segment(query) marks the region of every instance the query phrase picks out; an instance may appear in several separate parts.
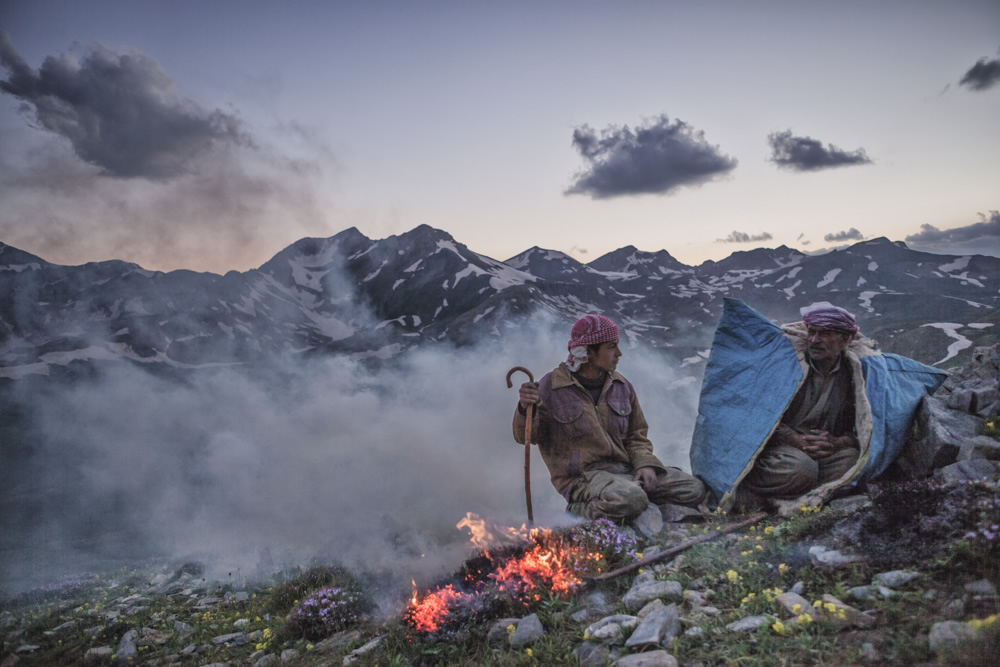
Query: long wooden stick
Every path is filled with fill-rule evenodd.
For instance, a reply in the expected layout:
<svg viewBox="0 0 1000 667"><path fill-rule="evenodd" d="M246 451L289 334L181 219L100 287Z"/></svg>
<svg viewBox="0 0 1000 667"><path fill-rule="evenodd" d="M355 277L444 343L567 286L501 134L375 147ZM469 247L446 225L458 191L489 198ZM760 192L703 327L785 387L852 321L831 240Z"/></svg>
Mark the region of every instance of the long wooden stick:
<svg viewBox="0 0 1000 667"><path fill-rule="evenodd" d="M530 482L530 451L532 431L532 425L534 405L529 405L526 410L524 467L525 495L527 509L528 525L533 527L533 515ZM508 388L513 388L511 377L515 371L521 371L528 375L529 382L535 383L532 373L526 368L519 366L515 366L508 371L506 378Z"/></svg>
<svg viewBox="0 0 1000 667"><path fill-rule="evenodd" d="M677 546L619 569L584 579L583 586L591 585L603 581L609 580L666 559L699 544L711 541L722 535L736 531L756 523L768 515L764 511L753 515L746 519L737 523L731 524L723 528L689 540Z"/></svg>

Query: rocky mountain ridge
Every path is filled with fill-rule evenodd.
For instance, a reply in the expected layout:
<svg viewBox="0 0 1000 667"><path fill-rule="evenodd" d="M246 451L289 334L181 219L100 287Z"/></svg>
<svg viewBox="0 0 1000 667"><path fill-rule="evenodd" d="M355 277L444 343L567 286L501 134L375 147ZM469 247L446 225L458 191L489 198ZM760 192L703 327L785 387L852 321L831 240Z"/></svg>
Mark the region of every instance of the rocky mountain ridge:
<svg viewBox="0 0 1000 667"><path fill-rule="evenodd" d="M620 322L629 345L644 344L662 349L679 364L699 365L726 296L737 297L779 322L797 319L800 306L827 300L856 312L864 332L890 351L903 353L929 364L961 362L974 347L995 341L1000 301L1000 258L978 255L958 257L917 252L881 237L823 255L809 256L785 247L738 252L718 262L686 267L665 251L645 252L628 245L584 265L559 251L532 248L503 262L478 254L443 231L423 225L401 235L373 241L353 227L329 238L305 238L287 247L257 269L221 275L180 270L163 273L118 260L63 267L0 242L0 378L59 373L75 365L122 359L143 366L180 368L249 363L281 355L350 354L357 358L389 358L412 346L447 341L461 345L507 334L524 318L541 313L558 323L570 323L583 311L605 312Z"/></svg>

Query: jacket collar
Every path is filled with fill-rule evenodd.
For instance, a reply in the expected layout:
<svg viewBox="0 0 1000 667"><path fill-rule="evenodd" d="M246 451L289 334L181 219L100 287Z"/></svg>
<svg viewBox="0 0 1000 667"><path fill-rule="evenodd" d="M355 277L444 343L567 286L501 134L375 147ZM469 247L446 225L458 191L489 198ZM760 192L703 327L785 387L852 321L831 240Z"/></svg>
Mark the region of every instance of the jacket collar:
<svg viewBox="0 0 1000 667"><path fill-rule="evenodd" d="M565 362L561 362L559 366L552 372L552 388L553 390L572 385L583 387L573 376ZM611 382L617 382L624 383L624 378L616 371L611 371L609 375Z"/></svg>

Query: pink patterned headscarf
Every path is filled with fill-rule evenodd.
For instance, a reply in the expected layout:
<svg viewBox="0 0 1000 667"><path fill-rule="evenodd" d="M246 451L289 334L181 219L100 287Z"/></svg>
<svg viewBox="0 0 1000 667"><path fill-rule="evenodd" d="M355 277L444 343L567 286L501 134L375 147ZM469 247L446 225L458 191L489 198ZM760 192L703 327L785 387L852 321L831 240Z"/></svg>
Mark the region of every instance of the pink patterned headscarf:
<svg viewBox="0 0 1000 667"><path fill-rule="evenodd" d="M579 319L574 325L571 332L571 338L567 346L570 354L565 363L575 372L586 358L586 346L619 340L619 329L612 320L602 315L596 314L588 314Z"/></svg>
<svg viewBox="0 0 1000 667"><path fill-rule="evenodd" d="M859 331L853 314L844 309L822 301L802 310L803 323L809 326L853 334Z"/></svg>

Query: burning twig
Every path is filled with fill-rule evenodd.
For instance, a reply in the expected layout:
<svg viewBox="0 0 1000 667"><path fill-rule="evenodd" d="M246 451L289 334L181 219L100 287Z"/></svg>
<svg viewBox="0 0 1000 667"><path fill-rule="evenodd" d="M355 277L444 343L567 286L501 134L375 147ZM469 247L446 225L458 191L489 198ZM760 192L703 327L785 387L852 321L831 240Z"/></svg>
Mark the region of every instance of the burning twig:
<svg viewBox="0 0 1000 667"><path fill-rule="evenodd" d="M736 531L756 523L768 515L764 511L753 515L743 521L731 524L721 529L689 540L677 546L613 571L583 579L582 588L626 574L656 562L665 560L699 544L711 541L722 535Z"/></svg>

